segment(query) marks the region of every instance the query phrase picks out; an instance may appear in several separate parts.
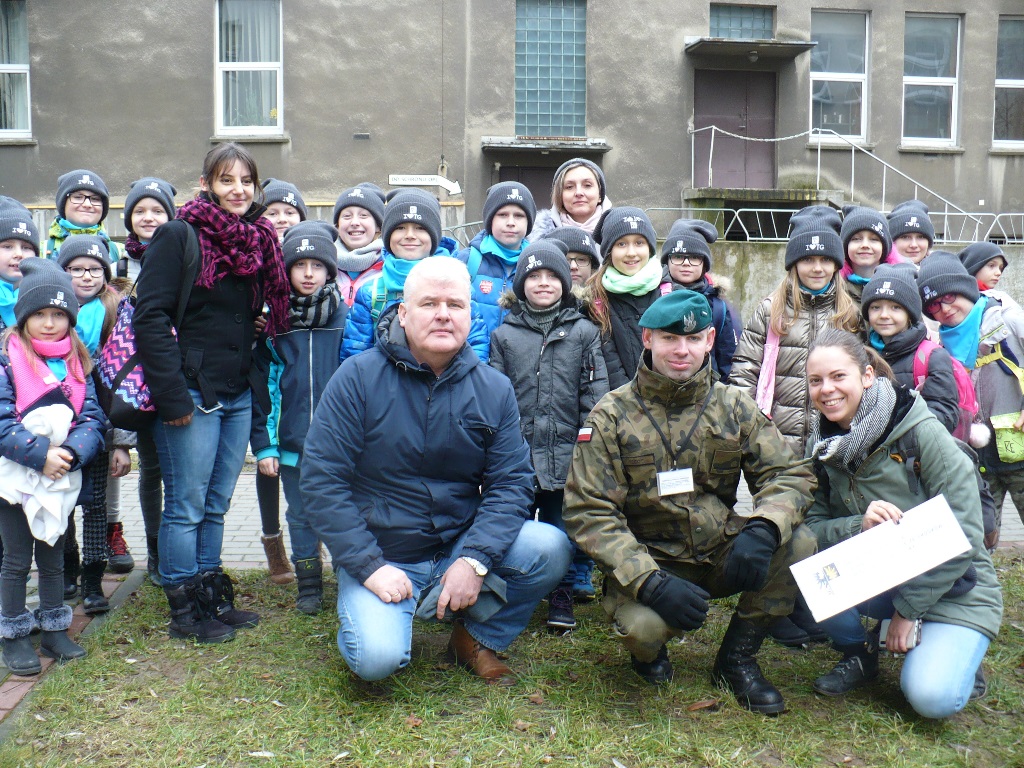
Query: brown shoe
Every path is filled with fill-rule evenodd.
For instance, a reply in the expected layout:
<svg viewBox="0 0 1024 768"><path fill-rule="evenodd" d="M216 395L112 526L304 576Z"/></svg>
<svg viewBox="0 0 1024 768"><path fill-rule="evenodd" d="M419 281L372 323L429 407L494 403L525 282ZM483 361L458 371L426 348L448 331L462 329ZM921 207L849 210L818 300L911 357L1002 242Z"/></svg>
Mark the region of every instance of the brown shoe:
<svg viewBox="0 0 1024 768"><path fill-rule="evenodd" d="M468 633L463 624L457 622L453 629L448 649L458 663L468 669L491 685L512 686L515 682L514 672L500 660L494 651L483 646Z"/></svg>

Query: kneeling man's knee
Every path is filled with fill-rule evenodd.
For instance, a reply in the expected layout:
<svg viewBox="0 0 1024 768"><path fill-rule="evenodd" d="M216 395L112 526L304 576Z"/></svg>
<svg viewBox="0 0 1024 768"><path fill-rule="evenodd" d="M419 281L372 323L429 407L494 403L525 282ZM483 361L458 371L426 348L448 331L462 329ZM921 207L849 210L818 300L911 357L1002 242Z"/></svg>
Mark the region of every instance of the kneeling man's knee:
<svg viewBox="0 0 1024 768"><path fill-rule="evenodd" d="M388 677L407 665L411 657L409 649L386 644L379 644L374 648L363 648L356 652L352 651L339 631L338 646L344 660L352 672L361 679L368 681L378 681Z"/></svg>

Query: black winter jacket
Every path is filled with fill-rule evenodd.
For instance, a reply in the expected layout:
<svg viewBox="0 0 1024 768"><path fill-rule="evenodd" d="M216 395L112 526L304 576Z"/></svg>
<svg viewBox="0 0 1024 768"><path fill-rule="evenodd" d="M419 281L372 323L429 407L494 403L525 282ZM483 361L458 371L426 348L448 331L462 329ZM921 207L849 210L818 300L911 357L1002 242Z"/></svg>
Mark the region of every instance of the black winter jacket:
<svg viewBox="0 0 1024 768"><path fill-rule="evenodd" d="M612 390L629 383L637 373L644 349L639 322L642 315L661 294L660 289L657 288L640 297L629 294L608 294L608 309L611 322L611 333L602 339L602 348L608 372L609 386Z"/></svg>
<svg viewBox="0 0 1024 768"><path fill-rule="evenodd" d="M927 375L920 391L929 409L950 433L957 427L959 419L959 399L950 356L945 349L937 347L929 357ZM914 389L913 363L915 354L920 344L927 336L927 329L921 321L888 340L881 351L882 356L892 369L897 381L909 389Z"/></svg>

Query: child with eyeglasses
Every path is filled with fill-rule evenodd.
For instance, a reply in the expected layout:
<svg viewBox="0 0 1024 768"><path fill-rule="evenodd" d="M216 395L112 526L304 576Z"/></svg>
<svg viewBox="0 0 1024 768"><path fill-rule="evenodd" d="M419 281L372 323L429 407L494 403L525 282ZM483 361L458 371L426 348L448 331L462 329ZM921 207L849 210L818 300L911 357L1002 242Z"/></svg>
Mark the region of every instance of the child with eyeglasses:
<svg viewBox="0 0 1024 768"><path fill-rule="evenodd" d="M77 169L59 176L56 198L56 217L49 230L45 258L55 258L63 242L71 235L96 235L104 241L112 262L117 262L122 255L119 247L110 237L103 225L109 210L109 192L102 178L94 172L86 169Z"/></svg>
<svg viewBox="0 0 1024 768"><path fill-rule="evenodd" d="M673 225L662 249L661 262L663 266L662 281L660 288L663 295L676 290L687 289L700 293L706 297L712 309L713 325L717 331L711 357L712 366L724 382L729 376L738 341L737 329L741 327L734 310L723 297L732 287L731 281L723 276L710 274L711 254L709 245L717 240L717 230L711 223L701 220L678 219Z"/></svg>
<svg viewBox="0 0 1024 768"><path fill-rule="evenodd" d="M1009 438L1024 429L1024 311L980 292L977 281L954 254L943 251L933 251L921 265L917 279L924 312L939 323L939 341L947 351L971 372L979 407L977 423L973 425L969 442L978 452L982 469L996 503L997 526L1001 525L1001 508L1008 491L1019 514L1024 521L1024 461L1006 450L1008 440L998 440L1001 431ZM1007 423L998 429L992 421Z"/></svg>
<svg viewBox="0 0 1024 768"><path fill-rule="evenodd" d="M134 442L134 434L117 429L108 432L107 445L84 470L82 494L78 500L82 508L83 538L81 553L81 586L84 612L89 615L106 612L110 607L102 589L102 576L108 565L108 541L111 525L120 535L120 491L119 478L127 474L131 465L128 449ZM98 236L77 234L66 238L60 250L56 262L69 275L79 306L76 330L95 364L103 345L115 322L119 295L109 284L111 264L105 241ZM65 539L65 597L74 597L79 567L78 543L72 513L68 523L68 534ZM135 566L132 560L128 570Z"/></svg>

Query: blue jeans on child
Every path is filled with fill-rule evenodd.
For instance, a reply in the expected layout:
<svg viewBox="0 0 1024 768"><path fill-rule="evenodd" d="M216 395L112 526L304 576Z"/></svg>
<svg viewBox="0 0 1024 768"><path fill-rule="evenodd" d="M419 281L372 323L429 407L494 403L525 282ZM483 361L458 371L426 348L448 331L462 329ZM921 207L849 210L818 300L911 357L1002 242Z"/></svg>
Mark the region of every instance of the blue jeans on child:
<svg viewBox="0 0 1024 768"><path fill-rule="evenodd" d="M245 459L251 421L251 392L247 390L238 396L221 398L222 407L209 413L199 410L202 400L198 391L190 390L196 407L191 422L185 426L170 426L158 421L153 431L164 483L165 505L159 531L160 576L165 587L179 587L198 573L207 573L220 567L224 518Z"/></svg>
<svg viewBox="0 0 1024 768"><path fill-rule="evenodd" d="M440 553L434 559L412 564L389 562L405 572L413 584L413 596L398 603L385 603L341 568L337 566L339 627L337 643L343 658L354 673L365 680L381 680L409 663L411 657L412 623L419 598L437 583L461 552L464 536L454 544L450 553ZM508 602L484 624L466 619L464 628L486 648L497 651L505 650L524 629L540 600L556 586L567 569L573 550L565 535L552 526L527 520L501 562L493 566L494 572L506 581Z"/></svg>
<svg viewBox="0 0 1024 768"><path fill-rule="evenodd" d="M923 621L920 644L906 655L901 672L901 689L914 710L923 717L941 719L959 712L968 702L974 684L975 674L990 643L985 635L971 628L939 622ZM837 646L853 646L867 641L867 633L861 621L861 615L880 620L891 618L895 611L890 591L819 623Z"/></svg>
<svg viewBox="0 0 1024 768"><path fill-rule="evenodd" d="M287 505L286 512L286 517L291 545L293 563L298 561L319 557L318 545L319 540L309 523L304 512L300 490L301 471L299 467L288 466L281 464L278 469Z"/></svg>

